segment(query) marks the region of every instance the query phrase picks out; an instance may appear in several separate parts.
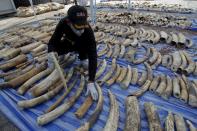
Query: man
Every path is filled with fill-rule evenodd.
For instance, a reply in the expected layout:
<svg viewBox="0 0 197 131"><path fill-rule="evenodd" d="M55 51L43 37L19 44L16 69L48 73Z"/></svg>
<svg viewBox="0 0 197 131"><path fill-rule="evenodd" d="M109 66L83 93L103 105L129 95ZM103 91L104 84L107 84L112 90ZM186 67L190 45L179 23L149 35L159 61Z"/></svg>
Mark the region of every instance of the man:
<svg viewBox="0 0 197 131"><path fill-rule="evenodd" d="M94 101L98 99L98 94L94 83L97 65L97 61L96 44L94 34L90 26L87 21L87 11L84 7L77 5L74 6L70 7L68 10L67 15L65 18L61 19L56 28L54 33L51 38L48 44L48 52L56 52L59 54L57 55L63 55L69 52L73 52L74 51L78 53L79 54L79 58L82 63L84 63L88 62L89 78L89 80L87 86L87 90L86 95L91 95ZM48 58L49 59L51 59L51 53L49 53Z"/></svg>

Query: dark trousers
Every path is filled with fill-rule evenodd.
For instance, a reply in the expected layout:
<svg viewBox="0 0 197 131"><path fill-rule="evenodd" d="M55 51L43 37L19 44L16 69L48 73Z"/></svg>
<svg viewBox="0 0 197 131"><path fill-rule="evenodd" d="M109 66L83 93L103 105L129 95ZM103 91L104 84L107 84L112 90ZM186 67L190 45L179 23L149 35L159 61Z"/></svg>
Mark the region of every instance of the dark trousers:
<svg viewBox="0 0 197 131"><path fill-rule="evenodd" d="M88 58L87 52L81 50L76 47L75 44L71 44L70 42L65 42L63 39L60 43L55 45L55 51L59 54L57 55L62 55L66 54L70 52L75 52L79 54L79 58L80 60L84 60Z"/></svg>

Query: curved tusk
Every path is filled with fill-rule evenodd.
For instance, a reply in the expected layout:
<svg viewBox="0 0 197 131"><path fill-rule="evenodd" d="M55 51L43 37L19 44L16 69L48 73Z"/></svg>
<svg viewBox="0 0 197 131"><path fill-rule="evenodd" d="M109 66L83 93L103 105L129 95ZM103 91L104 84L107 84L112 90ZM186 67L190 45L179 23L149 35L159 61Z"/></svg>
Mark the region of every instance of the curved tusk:
<svg viewBox="0 0 197 131"><path fill-rule="evenodd" d="M189 82L189 100L188 104L193 107L197 107L197 87L194 82Z"/></svg>
<svg viewBox="0 0 197 131"><path fill-rule="evenodd" d="M112 65L109 72L107 72L107 74L103 77L102 78L102 79L97 82L101 85L105 82L110 79L111 76L112 78L112 74L115 72L116 66L116 61L115 57L112 61Z"/></svg>
<svg viewBox="0 0 197 131"><path fill-rule="evenodd" d="M63 114L74 105L75 102L79 97L82 92L83 89L85 85L85 80L84 76L81 76L81 81L78 89L75 94L76 95L74 95L67 101L65 103L58 107L54 110L48 113L42 115L37 118L37 122L39 125L43 125L48 123L52 121L57 118Z"/></svg>
<svg viewBox="0 0 197 131"><path fill-rule="evenodd" d="M126 98L126 103L125 101L126 109L126 121L124 129L124 131L136 131L140 130L141 121L140 116L140 110L138 101L136 97L134 96L130 96Z"/></svg>
<svg viewBox="0 0 197 131"><path fill-rule="evenodd" d="M95 79L98 79L104 72L107 66L107 63L105 59L102 61L102 65L99 69L96 74Z"/></svg>
<svg viewBox="0 0 197 131"><path fill-rule="evenodd" d="M108 49L109 49L106 55L107 58L110 58L113 52L112 46L109 44L108 45Z"/></svg>
<svg viewBox="0 0 197 131"><path fill-rule="evenodd" d="M178 43L180 46L181 47L186 46L184 44L186 43L186 39L184 35L183 34L179 32L178 35Z"/></svg>
<svg viewBox="0 0 197 131"><path fill-rule="evenodd" d="M10 50L5 52L5 53L1 55L1 59L2 58L5 60L9 60L17 56L21 53L21 50L19 48L15 49L16 48L10 48Z"/></svg>
<svg viewBox="0 0 197 131"><path fill-rule="evenodd" d="M124 55L126 51L125 46L121 45L120 47L120 51L119 58L122 58Z"/></svg>
<svg viewBox="0 0 197 131"><path fill-rule="evenodd" d="M156 112L156 108L153 103L149 102L145 102L144 105L145 111L148 119L149 127L150 131L154 131L156 129L158 131L162 131L162 129L158 113Z"/></svg>
<svg viewBox="0 0 197 131"><path fill-rule="evenodd" d="M32 50L36 48L43 43L41 42L35 42L21 47L20 48L21 52L26 54L27 53L31 52Z"/></svg>
<svg viewBox="0 0 197 131"><path fill-rule="evenodd" d="M152 33L153 31L154 37L151 37L149 41L153 44L155 44L159 42L160 38L160 34L158 33L154 30L150 30Z"/></svg>
<svg viewBox="0 0 197 131"><path fill-rule="evenodd" d="M185 75L189 75L189 74L194 72L195 68L195 63L189 55L184 51L183 52L183 53L186 59L188 64L187 68L186 68L183 70Z"/></svg>
<svg viewBox="0 0 197 131"><path fill-rule="evenodd" d="M132 68L132 75L131 80L131 84L135 85L137 83L138 79L138 69L136 68Z"/></svg>
<svg viewBox="0 0 197 131"><path fill-rule="evenodd" d="M171 96L173 89L172 79L167 75L166 80L166 88L165 91L160 95L165 99L167 99Z"/></svg>
<svg viewBox="0 0 197 131"><path fill-rule="evenodd" d="M134 48L129 46L127 49L127 51L125 55L125 58L130 62L132 62L134 58L134 54L136 53L136 49Z"/></svg>
<svg viewBox="0 0 197 131"><path fill-rule="evenodd" d="M180 57L181 55L181 60L182 60L181 64L178 68L177 72L181 72L180 73L187 67L187 61L185 56L183 52L181 51L179 51Z"/></svg>
<svg viewBox="0 0 197 131"><path fill-rule="evenodd" d="M133 38L133 41L129 44L133 47L137 47L138 46L138 42L137 38Z"/></svg>
<svg viewBox="0 0 197 131"><path fill-rule="evenodd" d="M161 35L160 39L161 41L165 41L166 42L168 38L168 34L164 31L160 31L160 37Z"/></svg>
<svg viewBox="0 0 197 131"><path fill-rule="evenodd" d="M129 69L127 69L125 78L122 80L120 84L123 89L129 88L128 87L129 85L131 80L132 74L131 67L129 64L127 68Z"/></svg>
<svg viewBox="0 0 197 131"><path fill-rule="evenodd" d="M118 127L119 115L119 106L117 101L115 95L112 94L110 90L108 90L108 92L110 100L110 111L108 119L104 128L103 131L116 131Z"/></svg>
<svg viewBox="0 0 197 131"><path fill-rule="evenodd" d="M157 52L158 56L157 59L153 65L150 66L154 69L156 69L159 64L160 64L162 60L162 56L161 56L160 52Z"/></svg>
<svg viewBox="0 0 197 131"><path fill-rule="evenodd" d="M195 128L193 124L188 120L186 120L186 122L188 126L190 131L196 131L197 129L197 128Z"/></svg>
<svg viewBox="0 0 197 131"><path fill-rule="evenodd" d="M172 32L170 32L170 33L172 37L172 41L170 42L174 45L177 45L178 43L178 38L177 34L176 34Z"/></svg>
<svg viewBox="0 0 197 131"><path fill-rule="evenodd" d="M98 52L98 57L99 57L107 53L108 49L108 45L106 43L104 47L101 51Z"/></svg>
<svg viewBox="0 0 197 131"><path fill-rule="evenodd" d="M88 96L83 103L74 114L75 114L76 117L81 119L85 114L93 103L92 97L90 96Z"/></svg>
<svg viewBox="0 0 197 131"><path fill-rule="evenodd" d="M173 53L172 52L172 56L173 62L172 60L171 70L175 72L176 72L181 65L182 61L180 57L180 55L178 51L177 51Z"/></svg>
<svg viewBox="0 0 197 131"><path fill-rule="evenodd" d="M165 130L168 131L174 131L175 127L174 122L174 117L172 113L170 112L169 111L167 118L166 116L165 125Z"/></svg>
<svg viewBox="0 0 197 131"><path fill-rule="evenodd" d="M181 91L180 97L181 98L179 99L185 103L187 103L188 99L188 93L187 89L186 84L182 78L180 77L178 77L179 82Z"/></svg>
<svg viewBox="0 0 197 131"><path fill-rule="evenodd" d="M161 96L162 94L165 90L167 85L166 82L166 76L165 75L161 75L161 80L158 86L158 87L155 92L157 95Z"/></svg>
<svg viewBox="0 0 197 131"><path fill-rule="evenodd" d="M173 96L176 98L180 98L180 92L181 94L180 89L179 80L176 76L175 79L174 77L172 81L173 83Z"/></svg>
<svg viewBox="0 0 197 131"><path fill-rule="evenodd" d="M140 76L138 81L137 84L141 86L144 84L147 79L147 77L148 73L146 71L142 71L141 76Z"/></svg>
<svg viewBox="0 0 197 131"><path fill-rule="evenodd" d="M174 116L176 128L177 131L187 131L187 130L184 120L182 116L178 115L175 114Z"/></svg>
<svg viewBox="0 0 197 131"><path fill-rule="evenodd" d="M193 45L193 44L192 40L188 39L186 39L185 47L186 46L188 48L192 47Z"/></svg>
<svg viewBox="0 0 197 131"><path fill-rule="evenodd" d="M99 96L98 102L96 107L93 113L92 115L91 113L91 115L87 122L83 123L85 124L83 125L75 131L88 131L93 125L96 121L96 120L99 116L100 112L102 111L103 105L103 98L102 91L99 85L97 83L96 86L97 84L97 89Z"/></svg>
<svg viewBox="0 0 197 131"><path fill-rule="evenodd" d="M195 62L195 69L193 74L195 75L193 76L197 76L197 62Z"/></svg>
<svg viewBox="0 0 197 131"><path fill-rule="evenodd" d="M145 93L148 89L151 83L151 81L150 80L146 80L146 81L139 90L136 91L130 94L129 96L134 96L139 97Z"/></svg>
<svg viewBox="0 0 197 131"><path fill-rule="evenodd" d="M114 75L108 80L106 81L106 85L109 86L110 86L115 82L119 75L121 71L121 69L119 65L116 65L116 71Z"/></svg>
<svg viewBox="0 0 197 131"><path fill-rule="evenodd" d="M120 84L120 86L122 81L123 81L127 74L127 69L128 71L127 67L122 67L121 70L120 74L116 80L116 82Z"/></svg>
<svg viewBox="0 0 197 131"><path fill-rule="evenodd" d="M150 48L146 48L148 47L142 45L142 47L144 47L146 51L145 55L143 55L143 57L135 59L134 57L133 60L132 62L135 64L139 64L142 63L147 60L150 55Z"/></svg>
<svg viewBox="0 0 197 131"><path fill-rule="evenodd" d="M162 58L162 65L165 67L170 68L172 64L172 59L173 59L171 55L164 55Z"/></svg>
<svg viewBox="0 0 197 131"><path fill-rule="evenodd" d="M154 77L149 88L149 89L151 92L155 92L156 88L157 89L160 79L160 75L158 75Z"/></svg>
<svg viewBox="0 0 197 131"><path fill-rule="evenodd" d="M114 47L114 50L111 56L113 58L117 58L120 53L120 46L116 44Z"/></svg>
<svg viewBox="0 0 197 131"><path fill-rule="evenodd" d="M31 51L32 55L34 55L47 49L47 45L45 44L40 44L39 46L35 48Z"/></svg>
<svg viewBox="0 0 197 131"><path fill-rule="evenodd" d="M54 84L56 85L52 85L54 89L48 92L47 93L35 98L28 100L23 100L18 102L17 105L22 108L28 108L33 107L44 102L49 100L57 95L61 90L61 88L62 90L64 86L63 85L61 82L62 81L59 81Z"/></svg>
<svg viewBox="0 0 197 131"><path fill-rule="evenodd" d="M158 57L158 53L156 49L152 47L151 46L150 50L152 54L153 55L149 58L148 63L151 65L153 65L156 61Z"/></svg>
<svg viewBox="0 0 197 131"><path fill-rule="evenodd" d="M46 69L43 71L34 76L27 81L21 86L19 87L17 92L21 95L22 95L30 88L31 88L32 85L39 80L44 77L51 73L53 70L53 68L50 68Z"/></svg>
<svg viewBox="0 0 197 131"><path fill-rule="evenodd" d="M148 76L147 77L148 80L152 81L153 77L153 72L150 66L147 62L144 62L144 64L146 68Z"/></svg>
<svg viewBox="0 0 197 131"><path fill-rule="evenodd" d="M8 70L16 66L17 65L18 65L26 61L27 61L27 56L23 54L21 55L19 55L12 59L11 59L0 65L0 70L4 70L2 71Z"/></svg>

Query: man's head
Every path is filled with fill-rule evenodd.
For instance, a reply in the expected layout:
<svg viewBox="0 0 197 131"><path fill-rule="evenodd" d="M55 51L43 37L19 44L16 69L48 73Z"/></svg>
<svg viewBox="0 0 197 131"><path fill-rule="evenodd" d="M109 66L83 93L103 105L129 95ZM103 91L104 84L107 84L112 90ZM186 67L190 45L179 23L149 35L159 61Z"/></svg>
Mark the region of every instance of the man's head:
<svg viewBox="0 0 197 131"><path fill-rule="evenodd" d="M75 28L80 30L86 28L88 28L87 15L87 11L83 6L75 5L71 7L68 9L68 10L67 14L69 19L72 23Z"/></svg>

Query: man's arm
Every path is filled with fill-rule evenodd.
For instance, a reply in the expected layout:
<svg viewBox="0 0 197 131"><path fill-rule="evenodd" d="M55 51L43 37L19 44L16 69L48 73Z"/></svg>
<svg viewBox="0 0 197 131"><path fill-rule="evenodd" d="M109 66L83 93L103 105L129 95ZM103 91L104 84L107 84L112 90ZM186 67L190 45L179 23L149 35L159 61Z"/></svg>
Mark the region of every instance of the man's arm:
<svg viewBox="0 0 197 131"><path fill-rule="evenodd" d="M50 40L49 39L48 48L48 52L56 51L55 46L55 44L59 44L63 35L63 30L64 22L63 24L64 20L60 20L60 21L56 27L56 28Z"/></svg>
<svg viewBox="0 0 197 131"><path fill-rule="evenodd" d="M88 41L88 46L89 44L88 48L88 52L89 66L88 65L89 71L89 82L93 82L95 81L95 77L97 66L97 56L96 43L94 34L91 28L90 28L88 32L88 39L87 37Z"/></svg>

